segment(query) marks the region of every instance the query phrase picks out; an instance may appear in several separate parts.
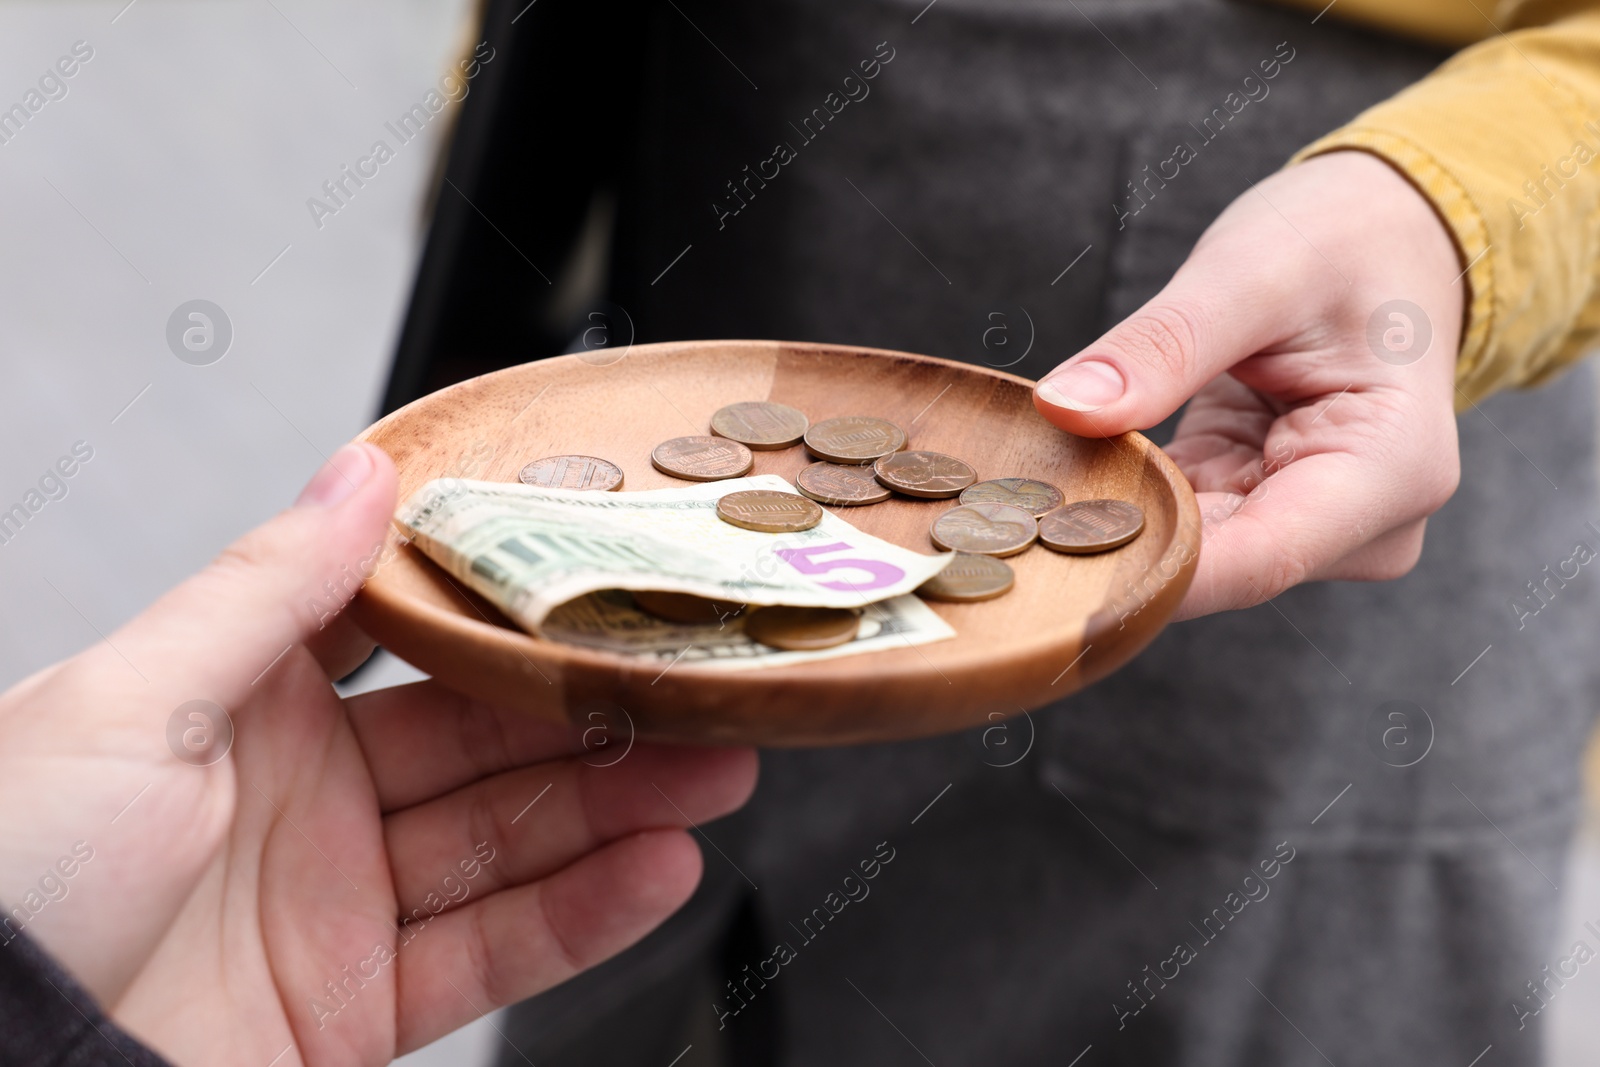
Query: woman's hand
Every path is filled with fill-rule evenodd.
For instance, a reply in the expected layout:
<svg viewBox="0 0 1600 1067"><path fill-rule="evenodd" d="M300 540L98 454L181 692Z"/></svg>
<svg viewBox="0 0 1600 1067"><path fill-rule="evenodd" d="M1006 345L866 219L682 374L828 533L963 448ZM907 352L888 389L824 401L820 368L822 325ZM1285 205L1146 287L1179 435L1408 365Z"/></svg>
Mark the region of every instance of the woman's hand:
<svg viewBox="0 0 1600 1067"><path fill-rule="evenodd" d="M1453 240L1427 200L1385 162L1361 152L1337 152L1288 168L1243 194L1211 225L1168 285L1141 309L1042 380L1035 392L1039 412L1064 431L1099 437L1154 426L1191 399L1167 451L1196 489L1205 529L1196 578L1179 612L1182 618L1252 606L1306 580L1384 580L1408 573L1420 556L1426 519L1452 495L1460 468L1452 401L1465 283Z"/></svg>
<svg viewBox="0 0 1600 1067"><path fill-rule="evenodd" d="M291 508L230 547L217 561L92 649L34 676L0 698L0 809L9 813L0 843L1 942L24 930L38 940L135 1034L179 1064L383 1064L495 1008L544 990L636 941L684 902L700 876L700 852L682 827L734 810L752 791L757 764L751 751L638 746L609 768L587 765L568 730L461 698L428 682L341 701L328 681L364 658L372 643L336 612L354 592L349 576L377 552L394 507L395 471L384 453L364 445L343 448ZM225 708L225 720L192 700Z"/></svg>

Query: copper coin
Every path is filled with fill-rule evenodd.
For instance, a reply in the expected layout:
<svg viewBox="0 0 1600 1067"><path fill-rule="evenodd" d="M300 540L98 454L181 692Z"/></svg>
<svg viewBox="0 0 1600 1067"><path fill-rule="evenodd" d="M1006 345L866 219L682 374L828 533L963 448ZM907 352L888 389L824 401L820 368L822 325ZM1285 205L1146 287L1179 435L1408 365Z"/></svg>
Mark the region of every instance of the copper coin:
<svg viewBox="0 0 1600 1067"><path fill-rule="evenodd" d="M904 448L907 442L907 434L892 422L871 416L846 416L824 420L811 426L803 436L807 449L820 459L841 464L866 464Z"/></svg>
<svg viewBox="0 0 1600 1067"><path fill-rule="evenodd" d="M632 592L635 605L644 612L672 622L692 624L708 624L719 623L743 610L745 606L741 603L707 598L687 593L642 590Z"/></svg>
<svg viewBox="0 0 1600 1067"><path fill-rule="evenodd" d="M1009 565L994 557L962 552L944 570L914 591L925 599L952 602L976 602L996 598L1009 591L1014 586L1014 572Z"/></svg>
<svg viewBox="0 0 1600 1067"><path fill-rule="evenodd" d="M820 523L824 514L822 508L812 500L795 494L770 490L747 490L727 494L716 502L716 512L719 518L736 527L764 533L792 533L811 529Z"/></svg>
<svg viewBox="0 0 1600 1067"><path fill-rule="evenodd" d="M809 465L800 471L795 480L800 492L811 499L830 506L852 506L878 503L891 497L890 490L876 480L870 467L820 462Z"/></svg>
<svg viewBox="0 0 1600 1067"><path fill-rule="evenodd" d="M855 638L859 630L859 615L848 609L813 607L773 606L756 609L746 618L744 630L747 636L760 643L776 649L802 651L824 649L847 643Z"/></svg>
<svg viewBox="0 0 1600 1067"><path fill-rule="evenodd" d="M1016 554L1031 546L1038 537L1038 523L1031 514L1019 508L1003 504L980 503L957 506L947 511L934 522L930 530L930 538L939 549L1002 557Z"/></svg>
<svg viewBox="0 0 1600 1067"><path fill-rule="evenodd" d="M800 443L808 429L809 421L803 413L789 406L767 401L753 401L730 404L721 408L711 417L711 428L714 434L739 442L754 450L780 450Z"/></svg>
<svg viewBox="0 0 1600 1067"><path fill-rule="evenodd" d="M533 487L580 490L615 491L623 485L623 472L615 464L600 458L578 455L560 455L542 458L525 465L519 473L519 481Z"/></svg>
<svg viewBox="0 0 1600 1067"><path fill-rule="evenodd" d="M750 471L753 465L752 452L741 443L724 438L708 436L688 436L667 440L657 445L651 455L652 464L660 471L676 477L693 481L712 481L741 476Z"/></svg>
<svg viewBox="0 0 1600 1067"><path fill-rule="evenodd" d="M1141 509L1130 502L1112 499L1099 499L1075 502L1049 514L1040 520L1040 540L1048 548L1068 554L1091 554L1115 548L1130 542L1140 534L1144 525L1144 517Z"/></svg>
<svg viewBox="0 0 1600 1067"><path fill-rule="evenodd" d="M1021 508L1038 518L1064 504L1064 496L1058 488L1046 482L1027 478L1002 478L980 482L963 491L960 497L961 503L1002 503Z"/></svg>
<svg viewBox="0 0 1600 1067"><path fill-rule="evenodd" d="M970 465L954 457L931 451L902 451L877 459L872 466L877 480L902 494L927 499L953 498L976 481L976 472Z"/></svg>

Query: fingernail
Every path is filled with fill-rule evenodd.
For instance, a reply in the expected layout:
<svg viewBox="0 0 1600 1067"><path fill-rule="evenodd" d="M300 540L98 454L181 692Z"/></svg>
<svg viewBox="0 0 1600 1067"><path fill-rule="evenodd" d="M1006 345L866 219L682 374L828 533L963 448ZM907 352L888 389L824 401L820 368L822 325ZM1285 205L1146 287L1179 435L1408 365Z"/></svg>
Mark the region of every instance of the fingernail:
<svg viewBox="0 0 1600 1067"><path fill-rule="evenodd" d="M375 469L371 456L363 446L352 443L342 447L324 464L303 489L296 501L296 506L332 507L346 500L369 479Z"/></svg>
<svg viewBox="0 0 1600 1067"><path fill-rule="evenodd" d="M1094 411L1120 398L1125 393L1126 385L1121 373L1113 364L1097 359L1087 359L1072 364L1041 382L1036 388L1036 394L1048 404L1080 412Z"/></svg>

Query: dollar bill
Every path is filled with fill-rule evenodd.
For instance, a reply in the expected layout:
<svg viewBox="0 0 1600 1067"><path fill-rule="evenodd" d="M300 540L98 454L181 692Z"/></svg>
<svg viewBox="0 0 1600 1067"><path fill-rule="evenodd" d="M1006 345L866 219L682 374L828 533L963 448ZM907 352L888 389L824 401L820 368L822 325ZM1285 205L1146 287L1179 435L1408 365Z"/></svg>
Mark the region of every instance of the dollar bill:
<svg viewBox="0 0 1600 1067"><path fill-rule="evenodd" d="M955 631L917 596L905 595L869 604L863 611L860 634L852 642L817 651L784 651L765 646L744 635L742 613L708 624L680 624L659 619L635 608L627 591L611 590L590 594L557 607L544 621L544 634L554 640L653 660L665 667L677 663L730 671L794 664L882 650L920 645L955 637Z"/></svg>
<svg viewBox="0 0 1600 1067"><path fill-rule="evenodd" d="M923 555L868 535L828 512L817 527L797 533L771 534L746 530L721 521L715 514L715 500L733 491L762 489L794 492L784 478L764 475L678 488L638 492L592 492L448 479L428 483L408 500L398 517L417 546L443 568L487 598L527 630L538 635L555 607L604 589L644 589L680 592L748 604L856 608L906 595L948 566L954 554Z"/></svg>

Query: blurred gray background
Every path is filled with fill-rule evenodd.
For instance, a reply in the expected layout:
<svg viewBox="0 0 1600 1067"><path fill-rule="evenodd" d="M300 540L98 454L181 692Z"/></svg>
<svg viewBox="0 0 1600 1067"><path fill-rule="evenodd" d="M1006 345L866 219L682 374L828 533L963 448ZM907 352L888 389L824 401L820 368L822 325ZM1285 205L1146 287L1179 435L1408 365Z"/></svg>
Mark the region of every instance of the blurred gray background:
<svg viewBox="0 0 1600 1067"><path fill-rule="evenodd" d="M207 560L235 536L287 504L323 458L373 419L420 249L426 183L453 104L319 228L305 202L386 134L384 127L422 98L470 42L470 0L58 0L0 3L0 109L9 108L81 40L93 57L0 150L0 512L21 501L56 460L84 441L93 457L0 551L0 594L12 609L0 618L0 686L6 686L97 639ZM1600 1063L1600 977L1571 982L1551 1007L1553 1065ZM201 298L222 308L234 335L224 358L203 367L182 362L167 345L167 322L179 305ZM1570 892L1559 944L1570 947L1586 920L1600 922L1600 820L1592 816L1561 885ZM505 1048L491 1017L399 1062L409 1065L483 1065ZM363 689L418 676L392 658L362 677Z"/></svg>

